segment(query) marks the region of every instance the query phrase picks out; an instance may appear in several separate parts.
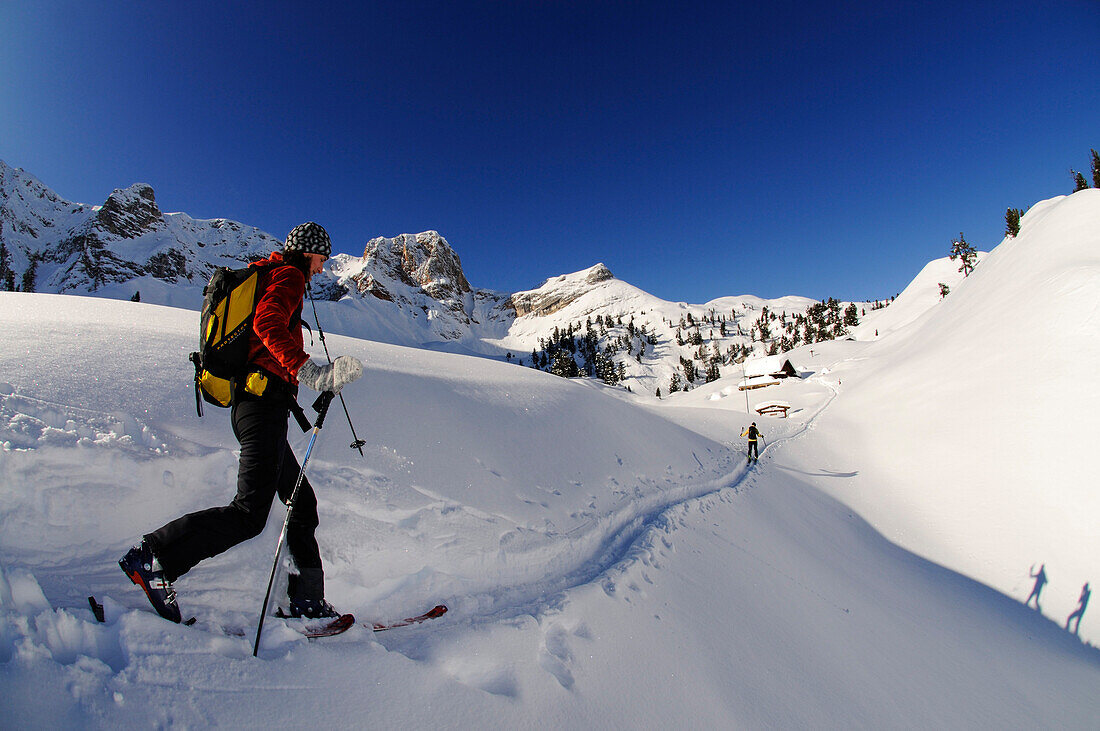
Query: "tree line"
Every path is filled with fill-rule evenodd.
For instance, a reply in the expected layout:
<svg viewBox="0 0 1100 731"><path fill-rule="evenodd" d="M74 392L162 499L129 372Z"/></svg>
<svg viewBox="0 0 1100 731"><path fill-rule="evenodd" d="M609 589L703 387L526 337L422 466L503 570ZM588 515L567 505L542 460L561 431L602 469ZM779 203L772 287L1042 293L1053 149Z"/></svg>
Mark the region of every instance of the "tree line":
<svg viewBox="0 0 1100 731"><path fill-rule="evenodd" d="M753 321L731 309L728 315L712 309L702 315L687 312L677 321L662 319L661 325L673 330L670 345L675 342L677 365L665 388L670 393L689 390L699 383L713 382L721 377L723 367L741 363L755 352L772 355L790 350L803 344L830 340L848 333L849 328L859 324L860 310L854 302L844 307L833 297L811 305L804 313L775 312L765 305ZM601 315L554 328L550 336L540 337L530 356L530 367L566 378L584 377L597 378L610 385L622 384L628 377L627 359L643 364L643 358L659 358L654 349L661 341L652 323L637 324L634 317ZM874 301L870 309L879 309L889 303ZM728 342L734 337L743 338L741 342ZM663 396L660 386L656 395Z"/></svg>

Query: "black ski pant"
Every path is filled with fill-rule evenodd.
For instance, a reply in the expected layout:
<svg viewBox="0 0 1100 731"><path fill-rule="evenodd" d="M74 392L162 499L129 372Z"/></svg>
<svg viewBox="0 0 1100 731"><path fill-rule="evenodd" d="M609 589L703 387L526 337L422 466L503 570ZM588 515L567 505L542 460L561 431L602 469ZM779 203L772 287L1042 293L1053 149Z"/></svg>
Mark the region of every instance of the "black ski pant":
<svg viewBox="0 0 1100 731"><path fill-rule="evenodd" d="M753 459L755 453L755 457L758 458L758 444L757 440L748 440L748 458Z"/></svg>
<svg viewBox="0 0 1100 731"><path fill-rule="evenodd" d="M204 559L215 556L244 541L260 534L264 528L275 494L284 502L289 499L300 472L300 465L287 441L288 406L282 400L239 400L231 409L233 431L241 447L236 495L229 505L188 514L169 523L144 537L161 564L169 581L174 581ZM315 536L318 521L316 496L308 480L303 478L288 527L287 546L298 569L320 569L322 565Z"/></svg>

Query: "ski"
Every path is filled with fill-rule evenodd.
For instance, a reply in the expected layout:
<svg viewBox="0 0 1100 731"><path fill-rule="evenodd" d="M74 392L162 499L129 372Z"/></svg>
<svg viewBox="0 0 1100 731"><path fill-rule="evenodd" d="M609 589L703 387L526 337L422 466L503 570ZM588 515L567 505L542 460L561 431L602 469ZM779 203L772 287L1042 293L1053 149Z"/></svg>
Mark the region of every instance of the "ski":
<svg viewBox="0 0 1100 731"><path fill-rule="evenodd" d="M304 619L302 624L287 623L291 628L310 639L334 636L345 632L355 624L355 617L351 614L344 614L325 622L318 624L304 618L295 618L288 615L280 608L276 611L275 616L283 620Z"/></svg>
<svg viewBox="0 0 1100 731"><path fill-rule="evenodd" d="M374 631L378 632L418 624L431 619L442 617L448 610L447 606L441 604L434 607L425 613L394 622L390 623L383 623L375 622L368 626Z"/></svg>
<svg viewBox="0 0 1100 731"><path fill-rule="evenodd" d="M355 623L353 614L343 614L338 617L320 624L304 622L287 624L293 629L309 639L314 639L338 635L350 629ZM364 625L376 632L410 626L441 617L448 612L448 607L440 604L422 614L389 623L375 622ZM88 602L95 619L101 623L106 623L104 606L93 596L88 596ZM224 635L241 637L245 634L243 630L221 627L217 627ZM280 608L275 613L276 617L286 620L294 619ZM192 617L180 623L186 626L194 626L197 622L197 617Z"/></svg>
<svg viewBox="0 0 1100 731"><path fill-rule="evenodd" d="M88 596L88 601L92 612L96 620L100 623L106 623L105 612L104 606L96 600L95 596ZM191 626L196 624L197 618L193 616L179 623L185 626ZM159 617L160 615L154 611L153 613Z"/></svg>
<svg viewBox="0 0 1100 731"><path fill-rule="evenodd" d="M333 636L341 633L351 628L355 623L354 615L344 614L328 622L320 624L310 624L288 625L309 639ZM106 623L105 610L103 605L93 596L88 596L88 602L95 619L100 623ZM208 628L216 629L227 636L238 637L245 637L245 630L237 628L218 626ZM180 623L186 626L194 626L197 622L197 617L192 617ZM285 615L280 608L275 615L284 619L292 619L289 615ZM201 628L208 629L204 622Z"/></svg>

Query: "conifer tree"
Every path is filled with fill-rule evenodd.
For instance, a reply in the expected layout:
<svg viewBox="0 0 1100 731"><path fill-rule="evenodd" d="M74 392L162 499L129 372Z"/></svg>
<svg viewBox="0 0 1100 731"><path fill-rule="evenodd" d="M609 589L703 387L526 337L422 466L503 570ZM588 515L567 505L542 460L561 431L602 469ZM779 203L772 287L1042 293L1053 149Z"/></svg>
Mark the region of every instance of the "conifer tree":
<svg viewBox="0 0 1100 731"><path fill-rule="evenodd" d="M844 315L843 324L848 327L856 326L859 324L858 309L855 303L851 303L844 311Z"/></svg>
<svg viewBox="0 0 1100 731"><path fill-rule="evenodd" d="M579 369L572 355L563 350L559 352L551 367L550 372L556 375L566 378L576 378L579 374Z"/></svg>
<svg viewBox="0 0 1100 731"><path fill-rule="evenodd" d="M976 258L976 250L965 240L964 236L961 232L959 239L952 242L951 254L949 258L953 261L957 259L961 259L961 264L959 271L963 273L966 278L974 267L974 262Z"/></svg>
<svg viewBox="0 0 1100 731"><path fill-rule="evenodd" d="M1091 149L1091 164L1093 183L1093 187L1100 188L1100 154L1095 149Z"/></svg>
<svg viewBox="0 0 1100 731"><path fill-rule="evenodd" d="M680 355L680 361L685 377L687 383L694 383L697 373L696 367L694 361L687 359Z"/></svg>
<svg viewBox="0 0 1100 731"><path fill-rule="evenodd" d="M1074 192L1078 192L1089 188L1088 184L1086 179L1082 173L1071 169L1070 171L1075 181L1075 187Z"/></svg>
<svg viewBox="0 0 1100 731"><path fill-rule="evenodd" d="M766 318L766 314L763 314L757 324L758 329L760 334L759 338L761 342L768 340L771 336L770 328L767 323Z"/></svg>
<svg viewBox="0 0 1100 731"><path fill-rule="evenodd" d="M717 380L721 377L718 361L714 360L710 360L708 365L705 377L705 382L710 383Z"/></svg>
<svg viewBox="0 0 1100 731"><path fill-rule="evenodd" d="M1018 235L1020 230L1020 219L1023 213L1018 209L1008 208L1006 212L1006 236L1010 237L1014 237Z"/></svg>
<svg viewBox="0 0 1100 731"><path fill-rule="evenodd" d="M0 240L0 287L7 291L15 291L14 280L14 272L11 268L10 263L10 254L4 242Z"/></svg>
<svg viewBox="0 0 1100 731"><path fill-rule="evenodd" d="M34 292L36 287L37 265L38 261L37 257L32 255L28 267L23 273L21 285L21 291L26 292Z"/></svg>
<svg viewBox="0 0 1100 731"><path fill-rule="evenodd" d="M950 290L948 285L944 283L939 283L939 291L942 299L946 297L949 294Z"/></svg>

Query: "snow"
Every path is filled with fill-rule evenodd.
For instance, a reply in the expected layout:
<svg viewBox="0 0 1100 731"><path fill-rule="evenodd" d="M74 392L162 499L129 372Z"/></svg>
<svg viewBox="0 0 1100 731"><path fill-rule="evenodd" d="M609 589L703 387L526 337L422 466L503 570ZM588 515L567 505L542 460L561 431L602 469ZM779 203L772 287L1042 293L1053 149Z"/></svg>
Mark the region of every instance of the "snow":
<svg viewBox="0 0 1100 731"><path fill-rule="evenodd" d="M785 364L791 360L786 354L749 359L742 364L743 373L748 380L763 376L769 376L773 374L782 372ZM796 372L801 372L800 368L792 362L791 364Z"/></svg>
<svg viewBox="0 0 1100 731"><path fill-rule="evenodd" d="M1100 394L1088 366L1100 357L1100 190L1090 190L1036 206L1025 216L1019 237L1002 242L948 297L889 339L862 345L829 375L842 383L842 397L822 422L821 429L846 441L861 473L838 492L891 539L1013 595L1029 583L1026 568L1043 563L1065 590L1050 595L1049 612L1064 617L1073 610L1081 585L1098 575L1100 495L1095 488L1095 451Z"/></svg>
<svg viewBox="0 0 1100 731"><path fill-rule="evenodd" d="M859 324L851 330L850 337L859 340L869 340L886 336L895 331L902 330L914 321L930 312L943 298L939 284L945 284L952 291L966 279L960 269L961 263L945 257L928 263L902 293L886 308L869 311ZM987 252L976 252L975 265L979 263L987 256Z"/></svg>
<svg viewBox="0 0 1100 731"><path fill-rule="evenodd" d="M264 534L200 565L176 583L183 613L200 618L193 628L164 623L117 568L117 558L142 534L181 514L230 500L237 461L226 412L212 408L196 419L189 361L197 325L194 311L91 297L0 292L0 675L7 725L18 728L183 726L500 727L1096 727L1100 706L1099 609L1086 611L1078 639L1061 628L1084 583L1100 577L1095 445L1100 396L1086 367L1100 356L1100 191L1085 191L1032 207L1018 236L999 245L945 298L912 295L879 312L880 336L816 344L790 353L806 375L757 392L738 392L739 372L663 401L586 381L570 381L494 360L329 334L329 351L363 358L366 374L344 393L366 455L353 452L341 409L329 416L309 466L318 496L329 599L362 621L399 619L444 601L451 612L429 624L376 634L361 627L312 644L270 616L258 658L251 656L251 641L283 512L275 505ZM1044 563L1050 578L1040 612L1024 607L1030 566ZM746 468L740 431L756 419L767 441L759 464ZM788 419L759 418L754 408L777 399L792 405ZM105 624L94 621L85 598L94 593L107 607ZM655 318L679 319L680 306L655 302ZM586 292L566 307L607 306L607 291L586 304ZM609 280L598 286L639 298L625 283ZM300 456L307 438L294 431L290 441Z"/></svg>

